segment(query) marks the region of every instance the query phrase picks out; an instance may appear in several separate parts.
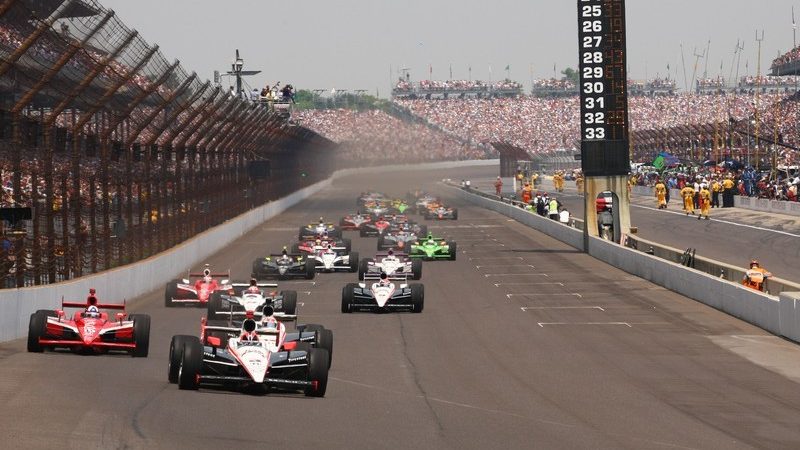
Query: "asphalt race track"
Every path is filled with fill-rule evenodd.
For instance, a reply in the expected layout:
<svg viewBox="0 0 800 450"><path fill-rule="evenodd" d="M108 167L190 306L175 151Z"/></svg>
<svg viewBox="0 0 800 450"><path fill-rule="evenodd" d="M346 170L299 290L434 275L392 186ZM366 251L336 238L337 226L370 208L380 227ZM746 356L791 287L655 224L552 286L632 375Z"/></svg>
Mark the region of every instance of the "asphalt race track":
<svg viewBox="0 0 800 450"><path fill-rule="evenodd" d="M153 315L150 358L137 360L126 356L82 356L65 353L26 354L24 340L0 344L0 440L6 448L362 448L366 449L557 448L797 448L800 444L800 392L797 347L738 320L601 263L565 245L497 214L452 200L460 208L458 221L439 223L430 230L458 241L458 261L425 262L422 281L426 289L425 310L420 314L340 314L341 286L356 279L354 274L321 274L314 282L283 282L280 287L300 290L300 322L321 323L334 331L335 347L327 394L322 400L293 395L258 396L218 390L182 391L167 382L167 353L171 335L198 333L200 309L163 307L163 290L133 300L131 309ZM449 192L435 183L436 179L478 177L486 168L461 171L413 172L344 178L324 193L271 220L208 261L217 269L231 268L235 279L248 279L253 259L291 242L299 225L324 216L332 221L355 208L356 193L371 187L398 196L417 186ZM375 251L375 241L348 233L362 257ZM175 267L176 276L187 268Z"/></svg>

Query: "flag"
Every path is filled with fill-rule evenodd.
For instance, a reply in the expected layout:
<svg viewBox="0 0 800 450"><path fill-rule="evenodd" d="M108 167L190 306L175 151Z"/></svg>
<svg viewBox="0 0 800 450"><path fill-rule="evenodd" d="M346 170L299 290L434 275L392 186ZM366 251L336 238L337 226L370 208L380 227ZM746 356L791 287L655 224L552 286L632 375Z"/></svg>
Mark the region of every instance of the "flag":
<svg viewBox="0 0 800 450"><path fill-rule="evenodd" d="M659 154L652 163L652 166L659 170L661 170L664 168L664 164L665 158Z"/></svg>
<svg viewBox="0 0 800 450"><path fill-rule="evenodd" d="M454 78L453 77L452 72L452 64L450 64L449 71L450 75L450 79Z"/></svg>

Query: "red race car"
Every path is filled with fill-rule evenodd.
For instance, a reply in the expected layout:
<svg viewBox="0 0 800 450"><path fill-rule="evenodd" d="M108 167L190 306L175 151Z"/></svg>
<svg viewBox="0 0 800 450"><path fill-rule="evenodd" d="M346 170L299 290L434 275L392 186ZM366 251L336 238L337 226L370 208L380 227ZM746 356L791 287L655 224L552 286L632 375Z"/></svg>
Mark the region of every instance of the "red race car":
<svg viewBox="0 0 800 450"><path fill-rule="evenodd" d="M372 216L368 214L361 214L360 212L355 214L349 214L340 219L340 229L345 230L360 230L364 224L372 222Z"/></svg>
<svg viewBox="0 0 800 450"><path fill-rule="evenodd" d="M130 353L133 357L147 357L149 349L150 316L145 314L124 314L125 304L99 303L95 294L92 288L86 302L62 302L62 310L38 310L30 316L27 346L28 352L41 352L45 349L66 348L79 352L92 353L102 353L110 351L118 351ZM70 319L65 313L64 308L80 308ZM121 310L112 317L101 309Z"/></svg>
<svg viewBox="0 0 800 450"><path fill-rule="evenodd" d="M308 238L292 245L292 253L304 253L314 255L326 248L329 245L334 248L341 249L349 254L352 248L352 244L350 239L346 238L319 237L317 238Z"/></svg>
<svg viewBox="0 0 800 450"><path fill-rule="evenodd" d="M214 292L221 291L227 293L232 293L232 287L230 284L230 272L212 273L207 264L202 273L195 273L189 272L186 279L180 280L173 280L166 284L165 293L165 306L170 307L180 304L189 304L205 306ZM194 282L190 281L194 278Z"/></svg>

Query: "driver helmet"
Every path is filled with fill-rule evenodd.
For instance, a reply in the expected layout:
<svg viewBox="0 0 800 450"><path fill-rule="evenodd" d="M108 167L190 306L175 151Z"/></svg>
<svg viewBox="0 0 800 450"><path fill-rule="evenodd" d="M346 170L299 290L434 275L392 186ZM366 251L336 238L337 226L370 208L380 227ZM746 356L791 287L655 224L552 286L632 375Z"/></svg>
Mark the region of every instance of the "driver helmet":
<svg viewBox="0 0 800 450"><path fill-rule="evenodd" d="M243 340L255 341L259 340L256 331L256 324L254 320L250 319L246 319L243 323L242 332L240 336L240 340L245 341Z"/></svg>
<svg viewBox="0 0 800 450"><path fill-rule="evenodd" d="M315 244L318 246L320 246L322 242L321 239L317 238L315 241Z"/></svg>
<svg viewBox="0 0 800 450"><path fill-rule="evenodd" d="M754 266L756 267L760 267L759 261L757 260L753 260L750 262L750 266L751 270Z"/></svg>
<svg viewBox="0 0 800 450"><path fill-rule="evenodd" d="M84 315L85 317L96 318L100 317L100 313L99 309L96 305L92 304L86 308L86 311Z"/></svg>
<svg viewBox="0 0 800 450"><path fill-rule="evenodd" d="M321 236L326 237L328 237L328 232L326 231L322 231Z"/></svg>
<svg viewBox="0 0 800 450"><path fill-rule="evenodd" d="M319 224L322 225L324 224L324 220L323 217L320 217L319 220Z"/></svg>
<svg viewBox="0 0 800 450"><path fill-rule="evenodd" d="M255 278L251 278L250 281L250 285L247 290L248 293L260 293L260 291L257 285L257 281Z"/></svg>
<svg viewBox="0 0 800 450"><path fill-rule="evenodd" d="M331 251L332 251L332 246L329 242L326 247L326 250Z"/></svg>
<svg viewBox="0 0 800 450"><path fill-rule="evenodd" d="M386 272L381 272L380 277L380 284L383 285L389 283L388 276Z"/></svg>
<svg viewBox="0 0 800 450"><path fill-rule="evenodd" d="M428 234L426 239L430 241L434 240L433 236L432 234Z"/></svg>
<svg viewBox="0 0 800 450"><path fill-rule="evenodd" d="M394 251L390 249L387 254L388 256L392 256L394 255Z"/></svg>

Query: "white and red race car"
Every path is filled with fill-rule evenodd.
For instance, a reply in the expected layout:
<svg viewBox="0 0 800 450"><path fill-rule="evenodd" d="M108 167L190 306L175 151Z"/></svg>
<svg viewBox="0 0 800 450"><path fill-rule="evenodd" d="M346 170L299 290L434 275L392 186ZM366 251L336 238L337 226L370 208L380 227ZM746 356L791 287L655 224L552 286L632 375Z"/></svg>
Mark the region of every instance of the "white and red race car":
<svg viewBox="0 0 800 450"><path fill-rule="evenodd" d="M363 279L368 274L376 274L385 273L390 277L403 275L408 276L413 280L417 280L421 279L422 273L422 261L418 259L412 259L406 254L389 250L388 252L382 253L377 253L374 258L365 258L360 261L359 266L359 279Z"/></svg>

